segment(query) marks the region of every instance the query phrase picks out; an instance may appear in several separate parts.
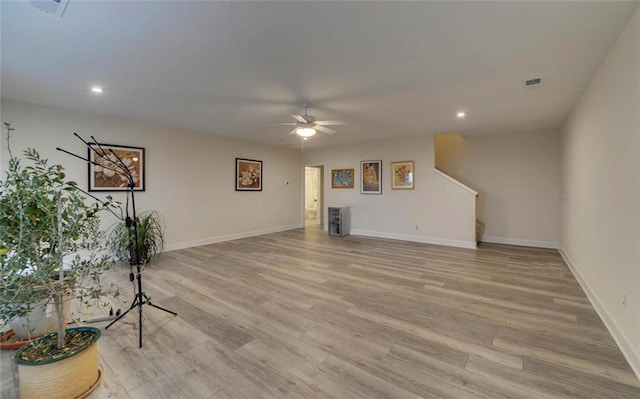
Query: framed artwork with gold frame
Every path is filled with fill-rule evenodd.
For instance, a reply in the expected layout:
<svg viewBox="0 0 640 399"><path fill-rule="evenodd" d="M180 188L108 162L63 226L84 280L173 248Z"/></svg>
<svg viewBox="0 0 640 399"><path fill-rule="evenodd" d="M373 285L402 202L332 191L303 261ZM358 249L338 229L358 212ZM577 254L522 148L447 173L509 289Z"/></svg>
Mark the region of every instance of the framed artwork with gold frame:
<svg viewBox="0 0 640 399"><path fill-rule="evenodd" d="M391 162L391 188L395 190L399 190L414 189L415 178L414 167L414 161L397 161L395 162Z"/></svg>
<svg viewBox="0 0 640 399"><path fill-rule="evenodd" d="M123 163L129 170L133 176L134 184L134 191L145 191L145 149L140 147L135 147L96 143L90 143L88 151L88 159L92 161L88 166L88 187L89 191L124 191L129 190L129 181L122 166ZM106 154L102 157L100 154Z"/></svg>
<svg viewBox="0 0 640 399"><path fill-rule="evenodd" d="M351 169L331 169L331 187L338 189L354 189L354 177L355 171L352 167Z"/></svg>

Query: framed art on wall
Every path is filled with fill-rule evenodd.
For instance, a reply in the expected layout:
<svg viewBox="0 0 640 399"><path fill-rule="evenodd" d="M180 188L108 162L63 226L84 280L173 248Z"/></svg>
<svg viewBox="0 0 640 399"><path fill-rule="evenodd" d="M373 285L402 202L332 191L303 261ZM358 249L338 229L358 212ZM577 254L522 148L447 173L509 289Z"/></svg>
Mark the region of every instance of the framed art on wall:
<svg viewBox="0 0 640 399"><path fill-rule="evenodd" d="M350 189L354 188L354 169L331 169L331 188L346 188Z"/></svg>
<svg viewBox="0 0 640 399"><path fill-rule="evenodd" d="M361 194L381 194L382 192L381 176L382 166L382 160L371 160L369 161L361 161Z"/></svg>
<svg viewBox="0 0 640 399"><path fill-rule="evenodd" d="M391 162L391 189L414 189L414 161L399 161L395 162Z"/></svg>
<svg viewBox="0 0 640 399"><path fill-rule="evenodd" d="M237 191L262 191L262 161L239 158L236 158L235 189Z"/></svg>
<svg viewBox="0 0 640 399"><path fill-rule="evenodd" d="M140 147L133 147L107 144L97 143L90 143L88 151L88 159L95 163L89 163L88 168L88 187L89 191L125 191L129 189L129 180L120 161L127 167L133 176L134 188L135 191L145 191L145 149ZM101 157L102 153L106 154Z"/></svg>

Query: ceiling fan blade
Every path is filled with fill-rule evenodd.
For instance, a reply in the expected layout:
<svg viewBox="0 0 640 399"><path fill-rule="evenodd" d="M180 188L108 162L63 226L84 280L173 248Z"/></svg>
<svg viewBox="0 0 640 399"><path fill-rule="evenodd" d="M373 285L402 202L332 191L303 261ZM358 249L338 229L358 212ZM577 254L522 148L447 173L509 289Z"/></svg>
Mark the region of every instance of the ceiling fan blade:
<svg viewBox="0 0 640 399"><path fill-rule="evenodd" d="M333 134L337 132L333 130L322 126L316 125L313 128L317 130L328 134Z"/></svg>
<svg viewBox="0 0 640 399"><path fill-rule="evenodd" d="M291 115L292 117L301 123L307 123L307 121L303 116L299 115Z"/></svg>
<svg viewBox="0 0 640 399"><path fill-rule="evenodd" d="M298 128L297 127L295 128L291 131L290 130L289 135L293 135L297 133L296 132Z"/></svg>
<svg viewBox="0 0 640 399"><path fill-rule="evenodd" d="M345 123L341 121L316 121L315 123L316 125L325 126L329 126L344 125Z"/></svg>
<svg viewBox="0 0 640 399"><path fill-rule="evenodd" d="M269 124L269 126L297 126L297 123L293 122L289 122L287 123L279 123Z"/></svg>

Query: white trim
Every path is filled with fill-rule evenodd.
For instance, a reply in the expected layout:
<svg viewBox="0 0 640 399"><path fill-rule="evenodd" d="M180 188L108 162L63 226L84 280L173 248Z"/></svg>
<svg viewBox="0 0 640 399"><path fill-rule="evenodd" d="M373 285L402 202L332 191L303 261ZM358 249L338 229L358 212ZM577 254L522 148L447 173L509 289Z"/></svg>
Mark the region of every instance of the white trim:
<svg viewBox="0 0 640 399"><path fill-rule="evenodd" d="M497 237L481 235L479 242L502 244L519 246L534 247L541 248L558 249L558 242L529 240L517 239L502 237Z"/></svg>
<svg viewBox="0 0 640 399"><path fill-rule="evenodd" d="M469 187L457 180L447 174L436 168L434 168L435 172L439 175L443 177L456 185L457 185L477 197L478 196L478 192Z"/></svg>
<svg viewBox="0 0 640 399"><path fill-rule="evenodd" d="M602 304L598 297L586 281L582 276L572 260L562 247L559 247L559 252L583 290L599 316L605 325L638 378L640 378L640 355L635 352L629 340L618 326L614 319Z"/></svg>
<svg viewBox="0 0 640 399"><path fill-rule="evenodd" d="M304 227L300 225L291 225L289 226L283 226L272 228L246 232L214 237L204 239L185 242L167 245L166 244L164 252L212 244L221 242L228 241L262 235L296 229Z"/></svg>
<svg viewBox="0 0 640 399"><path fill-rule="evenodd" d="M397 240L416 242L431 244L473 249L477 249L477 243L473 241L451 240L425 236L409 235L364 230L352 229L350 234L361 236L392 239Z"/></svg>

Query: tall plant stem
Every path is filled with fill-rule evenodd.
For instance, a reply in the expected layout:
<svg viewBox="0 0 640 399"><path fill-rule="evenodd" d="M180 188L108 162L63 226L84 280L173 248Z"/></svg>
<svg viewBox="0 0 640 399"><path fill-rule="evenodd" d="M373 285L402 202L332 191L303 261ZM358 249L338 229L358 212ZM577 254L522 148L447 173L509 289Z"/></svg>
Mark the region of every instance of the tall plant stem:
<svg viewBox="0 0 640 399"><path fill-rule="evenodd" d="M57 339L57 348L60 349L64 348L66 331L64 324L63 304L64 300L63 295L59 293L54 296L54 301L56 310L57 324L57 332L58 330Z"/></svg>
<svg viewBox="0 0 640 399"><path fill-rule="evenodd" d="M12 128L10 124L6 122L4 123L6 130L7 128L7 146L9 155L12 160L13 157L13 153L12 155L11 147L10 143L11 133L16 128Z"/></svg>
<svg viewBox="0 0 640 399"><path fill-rule="evenodd" d="M63 246L62 227L62 206L61 191L56 192L57 212L57 232L58 240L59 266L59 278L58 280L59 284L64 284L63 252L62 250ZM54 297L57 319L57 349L63 349L65 342L65 333L66 333L64 325L63 302L64 299L62 294L58 293Z"/></svg>

